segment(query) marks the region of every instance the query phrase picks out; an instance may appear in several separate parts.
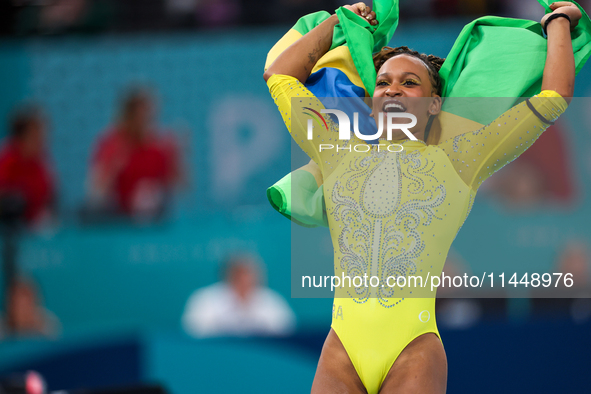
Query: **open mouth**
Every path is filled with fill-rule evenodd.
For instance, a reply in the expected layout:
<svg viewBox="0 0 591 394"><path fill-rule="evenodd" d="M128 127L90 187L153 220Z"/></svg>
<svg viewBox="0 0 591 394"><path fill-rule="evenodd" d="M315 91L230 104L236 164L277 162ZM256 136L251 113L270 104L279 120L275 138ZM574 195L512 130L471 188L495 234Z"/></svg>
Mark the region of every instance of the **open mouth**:
<svg viewBox="0 0 591 394"><path fill-rule="evenodd" d="M385 112L406 112L406 107L398 100L389 99L391 100L385 100L382 111Z"/></svg>

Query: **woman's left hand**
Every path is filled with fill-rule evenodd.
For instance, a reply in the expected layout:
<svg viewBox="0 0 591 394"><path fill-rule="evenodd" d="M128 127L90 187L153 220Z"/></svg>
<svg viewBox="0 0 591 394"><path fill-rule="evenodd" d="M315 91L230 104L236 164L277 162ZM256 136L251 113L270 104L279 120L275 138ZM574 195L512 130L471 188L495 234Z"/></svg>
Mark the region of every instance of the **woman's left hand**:
<svg viewBox="0 0 591 394"><path fill-rule="evenodd" d="M573 31L577 25L582 16L580 9L574 4L571 2L562 1L553 3L549 7L554 11L551 13L549 13L544 16L541 21L542 26L545 26L546 21L552 14L556 14L561 13L568 15L571 21L571 31Z"/></svg>

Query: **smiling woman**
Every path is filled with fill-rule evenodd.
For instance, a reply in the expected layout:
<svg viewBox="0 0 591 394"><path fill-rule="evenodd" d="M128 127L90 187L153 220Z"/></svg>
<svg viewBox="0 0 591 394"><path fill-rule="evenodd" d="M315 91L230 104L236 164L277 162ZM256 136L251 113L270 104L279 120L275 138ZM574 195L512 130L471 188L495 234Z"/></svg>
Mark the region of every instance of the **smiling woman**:
<svg viewBox="0 0 591 394"><path fill-rule="evenodd" d="M445 59L430 55L423 55L404 46L396 48L385 47L378 53L374 55L374 64L379 73L377 77L373 103L373 114L380 108L384 113L393 112L409 112L417 116L417 124L411 131L417 138L427 142L432 123L435 117L441 110L441 99L442 83L438 72ZM400 130L390 139L400 139L404 138ZM421 97L425 98L432 97L432 100L418 100L411 98Z"/></svg>
<svg viewBox="0 0 591 394"><path fill-rule="evenodd" d="M554 120L564 112L573 93L575 66L570 31L582 16L579 8L569 3L562 2L552 6L554 17L545 19L548 33L547 54L541 93L510 109L489 125L440 141L437 135L428 135L431 122L441 111L441 82L438 72L443 60L411 51L407 48L385 48L373 58L377 76L371 113L389 117L402 111L414 115L418 121L410 130L417 141L410 140L402 131L383 136L379 144L365 144L369 149L350 149L365 143L357 135L345 140L338 139L337 126L329 120L327 129L320 128L307 138L307 116L302 116L304 107L322 113L323 104L303 85L317 61L330 50L334 27L339 21L336 15L331 16L282 52L264 74L271 93L293 138L317 165L324 180L325 204L334 251L335 276L374 277L384 284L388 278L436 277L440 275L451 244L470 211L477 191L483 181L524 152ZM393 287L354 285L336 287L332 326L322 351L312 389L312 393L442 393L446 392L447 362L434 318L435 296L418 298ZM362 2L345 8L376 26L375 13ZM322 143L336 146L336 151L317 149ZM405 150L393 152L387 148L399 144Z"/></svg>

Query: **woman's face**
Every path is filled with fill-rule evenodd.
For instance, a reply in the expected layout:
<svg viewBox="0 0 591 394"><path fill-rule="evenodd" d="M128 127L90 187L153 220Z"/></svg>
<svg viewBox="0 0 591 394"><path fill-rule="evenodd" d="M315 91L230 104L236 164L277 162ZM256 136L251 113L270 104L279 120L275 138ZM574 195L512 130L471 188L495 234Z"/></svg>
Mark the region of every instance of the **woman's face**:
<svg viewBox="0 0 591 394"><path fill-rule="evenodd" d="M422 60L410 55L398 55L387 60L382 66L378 72L372 105L372 114L379 125L378 113L383 113L384 132L381 138L386 138L387 112L403 112L415 115L417 119L417 125L409 130L419 139L423 139L426 126L430 116L439 114L441 107L441 99L434 91L427 67ZM400 129L392 131L392 140L400 140L409 138ZM393 123L405 124L411 121L407 118L394 118Z"/></svg>

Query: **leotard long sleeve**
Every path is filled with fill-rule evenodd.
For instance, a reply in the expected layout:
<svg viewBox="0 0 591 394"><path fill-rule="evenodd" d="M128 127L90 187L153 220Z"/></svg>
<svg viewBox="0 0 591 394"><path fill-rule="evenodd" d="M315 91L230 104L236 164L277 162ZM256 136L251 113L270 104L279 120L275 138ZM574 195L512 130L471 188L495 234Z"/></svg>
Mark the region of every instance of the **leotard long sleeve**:
<svg viewBox="0 0 591 394"><path fill-rule="evenodd" d="M414 298L417 294L401 293L397 287L381 286L391 277L415 275L425 279L441 275L445 259L453 240L467 217L479 185L496 171L515 159L535 142L539 136L567 107L566 101L553 91L545 91L529 100L536 113L524 102L518 104L481 129L461 134L436 145L427 145L421 141L388 141L381 147L367 144L353 135L350 140L339 140L336 125L329 120L327 129L315 127L312 140L307 139L307 116L295 107L307 107L318 111L324 107L301 82L291 76L273 75L267 83L287 127L296 142L320 167L324 180L325 204L334 252L335 276L377 277L379 286L347 286L336 290L332 327L340 338L369 393L377 392L390 367L407 344L422 333L437 332L434 316L434 294L425 298ZM396 153L386 150L391 144L400 144L405 149ZM333 144L342 148L319 150L319 144ZM357 152L351 146L369 145Z"/></svg>

